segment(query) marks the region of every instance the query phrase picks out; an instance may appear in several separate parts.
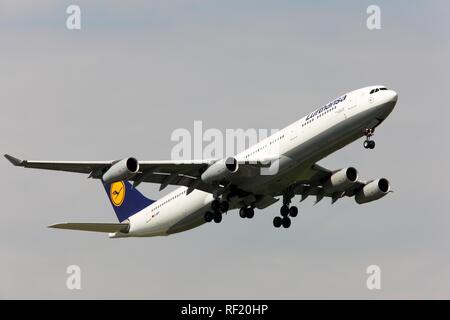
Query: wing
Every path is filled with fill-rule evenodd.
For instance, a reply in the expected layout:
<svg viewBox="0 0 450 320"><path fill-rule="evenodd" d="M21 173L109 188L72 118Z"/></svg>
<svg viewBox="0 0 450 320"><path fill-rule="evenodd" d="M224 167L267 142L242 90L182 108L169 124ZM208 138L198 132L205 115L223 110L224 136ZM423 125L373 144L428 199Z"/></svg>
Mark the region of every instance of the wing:
<svg viewBox="0 0 450 320"><path fill-rule="evenodd" d="M213 186L202 182L199 178L201 173L216 160L211 159L203 160L182 161L178 160L156 161L139 161L139 172L129 180L134 181L134 187L143 182L157 183L161 185L160 190L164 189L167 185L174 185L185 186L192 189L197 189L212 193L217 190L217 186ZM120 160L94 161L50 161L24 160L5 154L5 156L13 165L28 168L71 172L89 174L89 178L101 178L103 174L114 164Z"/></svg>
<svg viewBox="0 0 450 320"><path fill-rule="evenodd" d="M329 191L324 187L325 183L329 180L331 176L340 170L335 170L333 171L316 164L314 164L306 170L305 175L310 177L305 181L300 181L293 186L293 191L295 195L301 195L302 197L301 201L305 200L309 196L316 196L316 203L320 202L324 197L328 197L332 199L332 203L345 196L352 197L357 193L365 186L367 182L358 180L341 189L336 189Z"/></svg>
<svg viewBox="0 0 450 320"><path fill-rule="evenodd" d="M207 159L203 160L191 160L187 161L177 160L155 161L139 161L139 171L132 177L127 180L134 181L134 188L142 182L155 183L160 184L160 191L169 185L183 186L188 187L188 193L195 189L211 193L223 191L226 186L214 184L204 183L200 178L201 175L209 166L217 161L216 159ZM89 174L89 178L100 179L109 168L121 160L93 161L48 161L24 160L5 154L5 156L13 165L28 168L42 169L71 172ZM261 161L251 161L247 160L243 162L238 162L240 166L251 168L262 167L268 166L267 160Z"/></svg>
<svg viewBox="0 0 450 320"><path fill-rule="evenodd" d="M29 168L44 169L51 170L72 172L89 174L99 169L107 169L119 160L95 161L48 161L26 160L19 159L7 154L3 155L14 165ZM139 166L143 171L152 170L150 169L168 173L176 171L187 173L192 173L204 166L213 162L215 160L205 160L198 161L194 160L190 161L173 161L170 160L166 161L140 161Z"/></svg>
<svg viewBox="0 0 450 320"><path fill-rule="evenodd" d="M109 167L114 161L45 161L23 160L14 157L7 154L3 155L14 165L29 168L33 168L51 170L63 171L80 173L84 173L88 174L97 169Z"/></svg>

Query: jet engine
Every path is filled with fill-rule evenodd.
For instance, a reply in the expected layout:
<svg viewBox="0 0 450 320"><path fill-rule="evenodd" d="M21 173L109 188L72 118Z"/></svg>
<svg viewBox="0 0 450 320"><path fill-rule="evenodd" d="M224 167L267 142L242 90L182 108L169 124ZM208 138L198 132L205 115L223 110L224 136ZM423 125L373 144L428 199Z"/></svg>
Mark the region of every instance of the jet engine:
<svg viewBox="0 0 450 320"><path fill-rule="evenodd" d="M119 161L114 164L103 174L102 178L105 183L110 183L118 181L130 179L138 172L139 168L139 163L137 159L132 157L124 159Z"/></svg>
<svg viewBox="0 0 450 320"><path fill-rule="evenodd" d="M384 178L380 178L369 183L364 186L355 196L355 201L359 204L370 202L381 198L388 194L390 189L390 185L388 180Z"/></svg>
<svg viewBox="0 0 450 320"><path fill-rule="evenodd" d="M344 168L334 173L324 184L324 190L329 193L336 191L343 191L347 188L352 184L356 182L358 178L358 174L356 169L352 167L347 167L349 168Z"/></svg>
<svg viewBox="0 0 450 320"><path fill-rule="evenodd" d="M236 159L232 157L230 157L223 160L219 160L211 165L206 169L201 176L201 180L206 183L219 182L227 178L238 171L238 163Z"/></svg>

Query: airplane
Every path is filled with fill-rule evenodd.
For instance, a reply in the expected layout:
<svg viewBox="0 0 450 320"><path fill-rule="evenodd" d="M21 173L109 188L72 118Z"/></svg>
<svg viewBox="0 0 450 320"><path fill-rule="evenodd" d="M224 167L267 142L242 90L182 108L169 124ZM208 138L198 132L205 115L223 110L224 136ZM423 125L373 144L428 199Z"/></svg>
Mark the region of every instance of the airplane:
<svg viewBox="0 0 450 320"><path fill-rule="evenodd" d="M364 181L358 180L358 171L352 167L335 170L330 170L318 165L318 161L360 138L365 137L363 145L367 149L373 149L376 142L372 139L375 130L390 114L396 105L398 94L382 85L376 85L355 90L342 95L281 130L234 156L221 159L194 160L140 161L132 157L119 160L103 161L44 161L22 160L6 154L5 156L14 166L89 174L89 178L101 179L119 223L60 223L48 226L52 228L73 230L106 232L112 238L165 236L191 229L210 222L220 223L224 213L237 209L241 218L252 219L256 209L264 209L281 200L280 215L273 217L274 228L290 228L292 218L298 216L298 208L292 205L292 199L299 194L302 201L311 196L316 196L316 203L326 197L330 198L332 204L344 197L354 197L356 203L361 204L377 200L392 192L389 181L385 178ZM146 197L135 187L144 182L160 184L160 191L169 185L180 186L157 201ZM272 170L273 174L263 174L263 170Z"/></svg>

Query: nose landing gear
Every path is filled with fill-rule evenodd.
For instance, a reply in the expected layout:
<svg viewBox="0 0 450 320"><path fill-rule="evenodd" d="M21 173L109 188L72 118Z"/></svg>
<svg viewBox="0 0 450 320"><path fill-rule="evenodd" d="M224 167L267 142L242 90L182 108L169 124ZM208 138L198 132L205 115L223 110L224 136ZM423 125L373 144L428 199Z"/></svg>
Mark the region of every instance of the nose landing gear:
<svg viewBox="0 0 450 320"><path fill-rule="evenodd" d="M375 147L375 141L374 141L370 139L374 134L374 129L366 129L364 133L366 137L366 139L363 144L364 148L367 149L374 149Z"/></svg>

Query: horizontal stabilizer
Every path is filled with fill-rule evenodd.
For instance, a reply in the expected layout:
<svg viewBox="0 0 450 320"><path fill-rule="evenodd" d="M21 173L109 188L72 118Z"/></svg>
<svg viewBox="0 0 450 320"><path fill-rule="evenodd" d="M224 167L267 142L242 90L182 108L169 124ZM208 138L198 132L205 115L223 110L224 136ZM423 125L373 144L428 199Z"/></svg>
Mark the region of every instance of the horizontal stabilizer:
<svg viewBox="0 0 450 320"><path fill-rule="evenodd" d="M60 223L58 224L54 224L47 227L52 228L61 229L74 230L85 231L102 232L109 233L122 232L127 233L129 228L129 223Z"/></svg>
<svg viewBox="0 0 450 320"><path fill-rule="evenodd" d="M21 166L23 164L23 160L19 159L7 154L6 154L3 156L15 166Z"/></svg>

